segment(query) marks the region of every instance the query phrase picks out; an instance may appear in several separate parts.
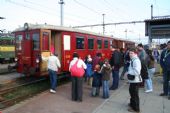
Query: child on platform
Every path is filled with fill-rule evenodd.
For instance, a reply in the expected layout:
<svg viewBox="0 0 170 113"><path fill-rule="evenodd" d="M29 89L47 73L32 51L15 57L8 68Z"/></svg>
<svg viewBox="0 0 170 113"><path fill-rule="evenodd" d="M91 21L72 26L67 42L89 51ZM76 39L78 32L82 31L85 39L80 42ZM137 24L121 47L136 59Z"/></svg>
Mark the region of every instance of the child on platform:
<svg viewBox="0 0 170 113"><path fill-rule="evenodd" d="M102 74L100 72L100 65L96 64L98 65L95 65L95 69L93 75L92 74L93 79L92 84L92 91L91 95L95 97L95 96L99 96L100 90L100 88L102 84Z"/></svg>

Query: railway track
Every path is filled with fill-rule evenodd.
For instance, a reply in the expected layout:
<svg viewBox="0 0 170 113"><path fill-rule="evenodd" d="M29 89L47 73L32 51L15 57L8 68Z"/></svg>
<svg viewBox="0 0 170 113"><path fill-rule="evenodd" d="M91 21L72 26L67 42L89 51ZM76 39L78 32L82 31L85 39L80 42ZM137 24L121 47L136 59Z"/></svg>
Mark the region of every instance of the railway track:
<svg viewBox="0 0 170 113"><path fill-rule="evenodd" d="M10 69L9 71L9 67L16 65L14 64L0 64L1 65L0 68L0 75L4 74L13 73L11 72L16 72L16 69Z"/></svg>
<svg viewBox="0 0 170 113"><path fill-rule="evenodd" d="M30 80L32 79L28 80L30 81L24 82L24 80L18 84L16 84L10 87L4 87L0 89L0 99L1 97L0 106L0 110L6 108L22 101L35 95L47 90L47 88L48 90L50 85L48 78L38 78L40 79ZM63 83L70 81L68 80L70 79L66 80L67 78L60 76L62 77L58 77L58 79L59 85L65 84ZM62 83L61 80L61 79L63 79Z"/></svg>

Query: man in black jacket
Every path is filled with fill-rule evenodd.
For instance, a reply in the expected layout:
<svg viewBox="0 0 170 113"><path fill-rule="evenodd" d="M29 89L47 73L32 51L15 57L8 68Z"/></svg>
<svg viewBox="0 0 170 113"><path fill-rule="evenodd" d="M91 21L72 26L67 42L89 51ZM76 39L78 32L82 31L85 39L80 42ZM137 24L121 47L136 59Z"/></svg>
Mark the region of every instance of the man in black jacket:
<svg viewBox="0 0 170 113"><path fill-rule="evenodd" d="M113 82L111 88L110 86L110 90L116 90L118 88L119 82L119 69L121 65L121 59L122 61L121 56L121 54L119 50L117 49L119 48L113 47L112 50L113 51L112 56L110 60L110 64L112 68L112 74Z"/></svg>

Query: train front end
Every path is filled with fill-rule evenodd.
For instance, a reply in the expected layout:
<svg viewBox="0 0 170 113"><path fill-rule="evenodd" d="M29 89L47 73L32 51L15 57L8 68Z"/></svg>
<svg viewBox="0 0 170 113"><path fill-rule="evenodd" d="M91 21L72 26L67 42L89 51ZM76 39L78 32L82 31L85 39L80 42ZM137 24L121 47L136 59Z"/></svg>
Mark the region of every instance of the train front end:
<svg viewBox="0 0 170 113"><path fill-rule="evenodd" d="M16 54L17 68L17 72L25 75L28 76L34 75L35 76L42 76L47 75L47 61L42 61L41 57L42 55L48 57L50 56L50 39L51 33L49 30L41 29L41 27L29 26L27 23L23 25L25 26L14 31L16 44L15 47Z"/></svg>

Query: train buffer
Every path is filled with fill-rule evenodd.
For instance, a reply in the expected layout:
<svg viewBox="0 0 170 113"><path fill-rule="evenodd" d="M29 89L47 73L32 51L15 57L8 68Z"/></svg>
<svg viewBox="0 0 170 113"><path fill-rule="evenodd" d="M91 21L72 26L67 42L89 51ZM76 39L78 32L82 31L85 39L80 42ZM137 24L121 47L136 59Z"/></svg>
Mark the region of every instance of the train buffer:
<svg viewBox="0 0 170 113"><path fill-rule="evenodd" d="M121 80L119 89L118 89L114 91L110 91L110 98L108 99L103 99L101 98L102 94L102 89L99 97L91 97L90 95L91 87L85 84L84 83L83 96L83 101L81 102L75 102L71 101L71 83L68 83L61 86L57 87L57 92L56 94L52 94L47 91L40 94L30 99L13 106L2 111L2 113L54 113L130 113L126 110L128 109L129 98L129 93L128 91L129 85L126 80ZM162 91L162 77L160 76L156 76L153 78L154 88L154 89L152 93L145 93L143 88L140 88L139 92L140 98L140 105L141 113L169 113L170 109L169 104L170 106L170 99L169 101L167 97L160 97L159 95Z"/></svg>

